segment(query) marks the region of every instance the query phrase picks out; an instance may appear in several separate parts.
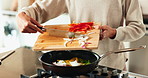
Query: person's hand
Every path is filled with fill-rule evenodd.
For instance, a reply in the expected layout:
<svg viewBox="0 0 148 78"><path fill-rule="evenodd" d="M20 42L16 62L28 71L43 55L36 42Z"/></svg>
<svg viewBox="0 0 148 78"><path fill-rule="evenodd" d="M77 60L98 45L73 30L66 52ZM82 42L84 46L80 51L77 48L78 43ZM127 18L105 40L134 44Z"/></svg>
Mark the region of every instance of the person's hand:
<svg viewBox="0 0 148 78"><path fill-rule="evenodd" d="M109 38L114 39L116 35L116 29L113 28L107 25L103 25L105 26L101 26L97 27L101 30L100 35L100 40L107 38Z"/></svg>
<svg viewBox="0 0 148 78"><path fill-rule="evenodd" d="M19 28L19 30L23 33L34 33L38 32L43 33L43 32L40 28L44 27L41 25L35 20L29 16L27 15L23 12L22 12L18 14L16 18L17 24Z"/></svg>

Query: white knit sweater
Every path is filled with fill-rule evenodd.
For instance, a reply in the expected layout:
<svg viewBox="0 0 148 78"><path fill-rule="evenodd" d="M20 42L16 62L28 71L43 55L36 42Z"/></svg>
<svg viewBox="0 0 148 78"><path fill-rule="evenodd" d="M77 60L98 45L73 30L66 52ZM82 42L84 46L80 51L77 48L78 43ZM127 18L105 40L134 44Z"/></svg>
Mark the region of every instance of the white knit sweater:
<svg viewBox="0 0 148 78"><path fill-rule="evenodd" d="M116 36L114 39L110 39L108 38L100 41L98 49L94 50L93 51L99 54L103 54L105 52L119 49L124 48L123 43L124 42L129 42L134 41L144 36L145 32L145 27L143 23L143 19L141 9L138 0L41 0L43 1L36 2L32 5L28 7L23 8L21 11L27 12L25 13L38 21L38 22L42 23L47 21L48 20L58 16L64 13L68 13L70 17L71 21L75 21L76 23L83 22L89 22L91 21L96 22L100 22L104 25L108 25L114 28L116 28L117 32ZM126 60L125 54L121 53L123 54L113 54L105 58L101 61L98 63L101 65L119 69L123 69L125 65L125 58ZM125 26L123 26L123 21L125 18Z"/></svg>

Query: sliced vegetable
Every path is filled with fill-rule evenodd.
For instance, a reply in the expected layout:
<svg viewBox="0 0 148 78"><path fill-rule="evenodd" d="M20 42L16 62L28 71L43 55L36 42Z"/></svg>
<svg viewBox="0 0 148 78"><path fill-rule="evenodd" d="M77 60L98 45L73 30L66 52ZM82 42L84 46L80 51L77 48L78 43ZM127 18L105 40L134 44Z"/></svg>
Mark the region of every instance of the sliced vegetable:
<svg viewBox="0 0 148 78"><path fill-rule="evenodd" d="M91 27L95 24L92 22L88 22L84 23L80 23L76 24L77 23L69 24L69 26L71 26L69 29L70 32L78 32L76 31L81 32L82 32L86 33L87 31L92 29L94 27Z"/></svg>
<svg viewBox="0 0 148 78"><path fill-rule="evenodd" d="M96 33L94 32L90 32L90 33L82 35L77 35L79 36L75 35L74 36L76 37L72 38L62 38L65 40L64 45L66 47L67 47L67 43L71 42L72 44L72 41L77 40L79 41L79 45L83 48L88 48L86 47L88 44L92 44L86 41L89 39L89 35L92 34Z"/></svg>

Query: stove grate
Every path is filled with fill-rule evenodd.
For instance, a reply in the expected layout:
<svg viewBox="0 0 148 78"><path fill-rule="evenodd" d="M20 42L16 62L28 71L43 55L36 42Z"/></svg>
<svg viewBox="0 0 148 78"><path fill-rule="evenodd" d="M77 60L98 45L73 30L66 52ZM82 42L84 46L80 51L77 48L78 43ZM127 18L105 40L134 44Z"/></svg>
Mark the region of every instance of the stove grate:
<svg viewBox="0 0 148 78"><path fill-rule="evenodd" d="M51 71L46 71L43 69L37 69L37 74L33 75L34 76L29 76L21 75L21 78L120 78L119 75L122 71L120 70L115 70L115 69L102 66L98 66L94 71L85 75L76 76L72 77L60 77L55 74Z"/></svg>

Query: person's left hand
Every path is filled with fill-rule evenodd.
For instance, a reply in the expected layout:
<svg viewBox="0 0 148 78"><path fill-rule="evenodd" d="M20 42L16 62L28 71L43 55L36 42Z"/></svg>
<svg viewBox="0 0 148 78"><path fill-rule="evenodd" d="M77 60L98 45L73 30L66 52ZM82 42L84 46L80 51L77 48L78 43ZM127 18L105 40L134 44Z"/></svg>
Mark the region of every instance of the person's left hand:
<svg viewBox="0 0 148 78"><path fill-rule="evenodd" d="M100 26L97 28L101 30L100 35L100 40L107 38L109 38L114 39L116 35L116 29L113 28L107 25L103 25L105 26Z"/></svg>

